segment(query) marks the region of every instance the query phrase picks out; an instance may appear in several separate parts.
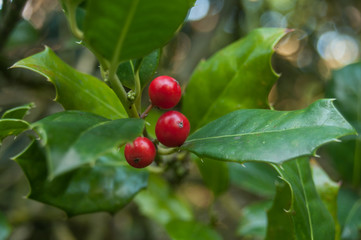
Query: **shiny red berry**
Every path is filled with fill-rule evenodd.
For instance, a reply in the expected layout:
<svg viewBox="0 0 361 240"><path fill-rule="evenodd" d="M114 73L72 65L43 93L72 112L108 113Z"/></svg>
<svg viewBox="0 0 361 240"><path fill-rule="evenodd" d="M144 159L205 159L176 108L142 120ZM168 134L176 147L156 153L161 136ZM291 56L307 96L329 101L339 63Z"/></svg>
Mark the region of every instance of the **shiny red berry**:
<svg viewBox="0 0 361 240"><path fill-rule="evenodd" d="M156 78L151 82L151 83L148 90L149 96L151 101L154 106L157 106L162 109L169 109L177 105L181 97L181 88L178 82L178 81L171 77L167 76L160 76Z"/></svg>
<svg viewBox="0 0 361 240"><path fill-rule="evenodd" d="M158 120L156 125L155 130L156 135L159 142L168 147L177 147L182 145L188 137L190 129L190 124L188 120L182 113L175 111L168 111L161 116Z"/></svg>
<svg viewBox="0 0 361 240"><path fill-rule="evenodd" d="M151 164L153 161L156 155L156 149L154 145L148 138L142 137L138 137L131 143L126 144L124 152L125 157L128 163L132 166L136 168L143 168Z"/></svg>

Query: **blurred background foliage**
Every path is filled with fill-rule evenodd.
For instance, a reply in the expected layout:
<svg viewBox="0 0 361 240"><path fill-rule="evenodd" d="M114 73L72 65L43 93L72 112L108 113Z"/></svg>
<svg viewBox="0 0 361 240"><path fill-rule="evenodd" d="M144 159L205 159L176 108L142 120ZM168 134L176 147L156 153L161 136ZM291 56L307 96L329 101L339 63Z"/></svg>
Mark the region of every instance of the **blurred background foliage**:
<svg viewBox="0 0 361 240"><path fill-rule="evenodd" d="M63 212L55 208L24 198L28 191L28 184L18 165L10 159L25 147L28 142L27 137L7 138L0 149L0 240L10 234L10 239L87 239L169 239L165 230L156 223L170 220L172 214L178 214L184 220L195 218L202 222L211 224L226 239L241 239L263 239L265 210L271 205L267 200L273 198L275 175L271 171L251 170L254 166L250 165L244 169L240 164L230 170L230 189L221 194L225 185L215 182L203 183L200 173L194 164L172 167L173 171L166 176L174 191L160 179L153 181L158 186L152 186L133 202L113 216L106 213L88 214L67 219ZM180 81L184 89L193 70L201 59L207 58L220 49L258 27L282 27L296 29L279 43L272 61L275 71L282 74L268 97L271 104L277 110L292 110L305 107L317 99L327 96L326 92L334 71L360 60L361 1L353 0L338 1L330 0L197 0L182 29L163 50L157 74L171 75ZM81 46L71 34L58 0L0 0L0 107L1 113L10 108L33 101L37 107L25 118L31 122L63 109L58 103L52 101L56 90L42 77L29 71L19 69L9 70L10 66L18 60L43 50L46 44L66 62L80 71L98 76L100 75L98 64L94 56L85 48ZM348 210L353 206L361 208L359 182L354 182L351 174L361 170L348 161L346 165L333 163L333 154L325 148L320 151L321 158L317 160L334 180L344 182L340 197L351 203L340 212L340 223L345 225ZM353 141L351 149L337 151L339 161L354 156L355 146ZM216 196L206 187L206 183L221 188ZM152 198L153 194L164 194L167 204ZM149 208L141 209L136 203L149 202ZM361 90L359 84L354 90L360 94ZM354 217L361 217L360 209ZM143 100L147 104L147 95ZM246 208L251 203L258 203Z"/></svg>

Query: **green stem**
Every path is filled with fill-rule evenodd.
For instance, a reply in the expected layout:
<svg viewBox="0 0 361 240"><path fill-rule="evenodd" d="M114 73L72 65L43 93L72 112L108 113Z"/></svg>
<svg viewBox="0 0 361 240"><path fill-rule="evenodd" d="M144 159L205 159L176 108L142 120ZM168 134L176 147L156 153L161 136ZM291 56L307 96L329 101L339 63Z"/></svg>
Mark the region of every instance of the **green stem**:
<svg viewBox="0 0 361 240"><path fill-rule="evenodd" d="M139 115L135 106L135 105L130 102L127 97L127 94L123 86L117 76L113 71L112 75L109 70L109 81L111 86L113 90L116 94L120 100L124 107L129 117L134 118L139 118Z"/></svg>
<svg viewBox="0 0 361 240"><path fill-rule="evenodd" d="M76 20L76 13L77 5L69 2L66 2L67 9L67 13L66 14L69 24L71 31L75 37L81 40L84 38L84 34L83 33L78 27Z"/></svg>
<svg viewBox="0 0 361 240"><path fill-rule="evenodd" d="M115 47L114 54L111 60L109 68L109 80L112 87L114 91L122 103L125 108L127 112L129 117L139 118L137 110L134 104L133 104L128 100L126 92L122 84L116 75L116 71L118 67L119 63L119 57L122 49L126 34L130 27L131 22L135 14L136 9L139 3L139 0L134 0L128 13L127 20L123 28Z"/></svg>

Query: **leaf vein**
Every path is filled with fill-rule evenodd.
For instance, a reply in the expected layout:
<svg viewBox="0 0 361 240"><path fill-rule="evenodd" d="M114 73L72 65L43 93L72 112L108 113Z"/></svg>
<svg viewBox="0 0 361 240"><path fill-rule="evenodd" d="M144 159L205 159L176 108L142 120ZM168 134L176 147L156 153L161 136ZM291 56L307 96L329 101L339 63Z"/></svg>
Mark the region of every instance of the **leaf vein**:
<svg viewBox="0 0 361 240"><path fill-rule="evenodd" d="M302 188L303 194L305 198L305 205L307 210L310 230L311 238L311 240L315 239L314 238L313 233L313 228L312 223L311 214L309 206L308 198L306 193L304 184L304 180L300 171L299 160L297 160L296 163L297 167L297 171L299 175L301 181L300 181Z"/></svg>
<svg viewBox="0 0 361 240"><path fill-rule="evenodd" d="M274 130L263 132L250 132L244 133L234 134L219 136L206 137L202 138L191 139L186 141L186 143L188 143L198 141L214 139L228 138L245 136L249 135L253 135L269 133L273 133L291 131L298 130L302 129L318 127L319 126L314 126L310 127L294 128L293 128L278 130ZM339 127L330 126L330 127L339 128ZM343 127L342 129L344 129Z"/></svg>

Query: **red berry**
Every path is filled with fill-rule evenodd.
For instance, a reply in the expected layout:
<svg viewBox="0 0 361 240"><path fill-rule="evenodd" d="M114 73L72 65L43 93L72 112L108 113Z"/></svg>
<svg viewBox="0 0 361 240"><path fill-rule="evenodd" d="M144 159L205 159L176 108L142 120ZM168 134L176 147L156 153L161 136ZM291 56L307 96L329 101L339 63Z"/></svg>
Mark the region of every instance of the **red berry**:
<svg viewBox="0 0 361 240"><path fill-rule="evenodd" d="M175 147L180 146L184 143L187 138L189 134L190 128L190 124L188 120L182 113L175 111L169 111L165 113L158 119L155 130L156 135L159 142L168 147Z"/></svg>
<svg viewBox="0 0 361 240"><path fill-rule="evenodd" d="M154 145L148 138L142 137L138 137L130 144L131 143L126 144L124 152L125 157L128 163L132 166L136 168L143 168L151 164L153 161L155 157L156 153L156 149Z"/></svg>
<svg viewBox="0 0 361 240"><path fill-rule="evenodd" d="M167 76L160 76L156 78L151 82L151 83L148 90L149 96L151 101L154 106L157 106L162 109L169 109L177 105L181 97L181 88L178 82L174 78Z"/></svg>

